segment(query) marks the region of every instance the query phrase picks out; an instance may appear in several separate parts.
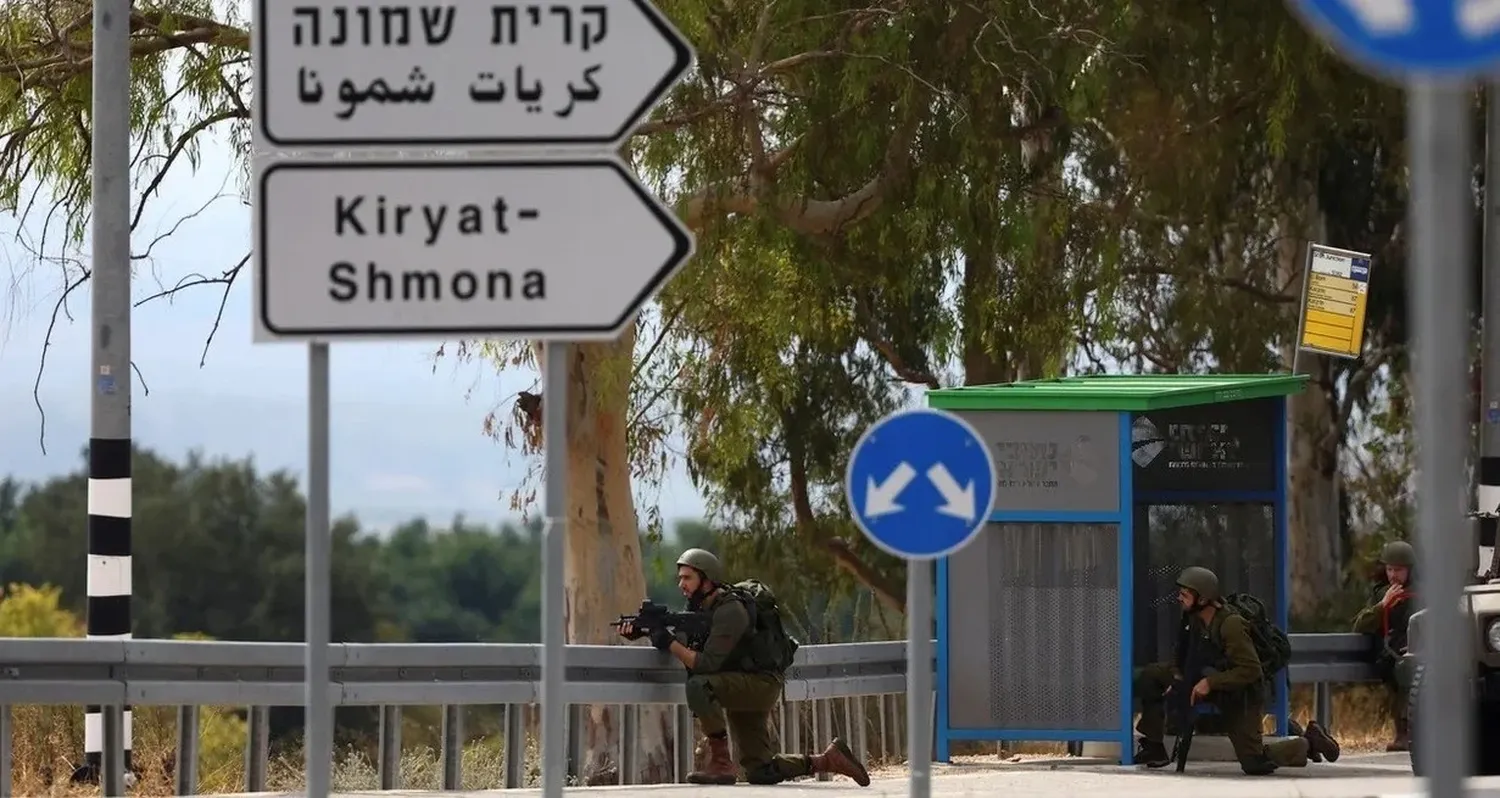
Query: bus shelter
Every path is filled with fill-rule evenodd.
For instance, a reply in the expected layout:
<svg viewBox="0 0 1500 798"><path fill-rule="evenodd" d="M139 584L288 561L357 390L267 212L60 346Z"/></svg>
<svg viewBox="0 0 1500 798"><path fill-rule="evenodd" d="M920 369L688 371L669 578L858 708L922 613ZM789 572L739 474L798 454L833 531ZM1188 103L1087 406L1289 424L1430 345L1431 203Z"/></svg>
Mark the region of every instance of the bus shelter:
<svg viewBox="0 0 1500 798"><path fill-rule="evenodd" d="M1179 616L1174 578L1183 567L1200 564L1217 572L1226 592L1249 592L1264 600L1282 629L1288 622L1289 581L1286 489L1287 396L1303 391L1306 375L1108 375L935 390L927 394L929 406L951 411L970 422L991 447L998 477L990 524L968 547L937 564L936 759L947 762L952 741L1038 741L1118 743L1122 764L1131 764L1134 746L1131 674L1138 665L1170 659ZM1281 735L1287 727L1288 687L1281 677L1272 709Z"/></svg>

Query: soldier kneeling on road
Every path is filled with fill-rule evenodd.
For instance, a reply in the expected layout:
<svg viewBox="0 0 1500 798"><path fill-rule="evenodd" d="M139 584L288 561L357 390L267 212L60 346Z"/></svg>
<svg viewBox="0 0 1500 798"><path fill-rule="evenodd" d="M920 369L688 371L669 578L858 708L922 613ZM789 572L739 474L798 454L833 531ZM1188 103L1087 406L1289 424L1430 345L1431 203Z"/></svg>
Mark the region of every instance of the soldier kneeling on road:
<svg viewBox="0 0 1500 798"><path fill-rule="evenodd" d="M1217 576L1206 568L1190 567L1183 570L1176 581L1183 619L1173 663L1155 663L1136 670L1133 690L1143 710L1136 730L1143 736L1134 760L1152 768L1164 767L1173 761L1164 744L1167 693L1177 690L1190 690L1194 705L1206 701L1218 708L1241 770L1248 775L1270 775L1279 767L1305 767L1311 757L1335 762L1340 753L1339 744L1318 724L1312 721L1301 735L1265 744L1261 735L1267 700L1273 694L1271 677L1284 666L1289 646L1277 644L1286 639L1271 624L1258 600L1238 594L1225 600ZM1188 663L1203 663L1205 676L1188 685L1182 675Z"/></svg>
<svg viewBox="0 0 1500 798"><path fill-rule="evenodd" d="M846 743L836 737L820 754L794 755L779 753L770 726L770 716L784 690L785 673L799 644L784 630L773 593L756 579L726 584L719 558L704 549L689 549L678 558L678 583L690 611L709 614L705 636L682 643L668 629L649 630L652 645L676 658L689 671L686 686L688 705L707 738L708 760L705 767L687 775L688 783L730 785L737 781L737 768L730 751L730 732L739 750L739 764L750 784L770 785L823 772L847 776L863 787L870 784L868 772ZM632 640L641 635L629 623L620 626L620 634Z"/></svg>

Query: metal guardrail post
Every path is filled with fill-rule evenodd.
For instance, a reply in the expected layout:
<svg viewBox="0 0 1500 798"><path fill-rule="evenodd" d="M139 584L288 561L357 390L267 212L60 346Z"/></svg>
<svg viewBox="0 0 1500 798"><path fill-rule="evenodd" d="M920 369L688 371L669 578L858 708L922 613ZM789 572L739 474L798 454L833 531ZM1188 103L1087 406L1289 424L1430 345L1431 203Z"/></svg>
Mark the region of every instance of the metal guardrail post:
<svg viewBox="0 0 1500 798"><path fill-rule="evenodd" d="M245 784L246 792L256 793L266 791L269 741L269 711L267 707L253 706L248 709L248 731L245 755Z"/></svg>
<svg viewBox="0 0 1500 798"><path fill-rule="evenodd" d="M619 785L633 785L637 783L640 769L639 760L640 749L639 740L640 709L639 705L626 705L621 708L623 719L620 739L621 745L621 752L619 768Z"/></svg>
<svg viewBox="0 0 1500 798"><path fill-rule="evenodd" d="M1314 709L1316 717L1320 724L1329 729L1333 730L1334 718L1332 696L1332 685L1325 682L1319 682L1314 685Z"/></svg>
<svg viewBox="0 0 1500 798"><path fill-rule="evenodd" d="M508 704L505 709L504 761L506 789L517 789L525 786L526 774L526 741L525 704Z"/></svg>
<svg viewBox="0 0 1500 798"><path fill-rule="evenodd" d="M193 705L180 705L177 711L177 738L175 772L175 794L179 796L196 795L199 745L199 708Z"/></svg>
<svg viewBox="0 0 1500 798"><path fill-rule="evenodd" d="M814 737L811 743L811 750L818 750L827 743L833 735L833 720L831 708L831 703L829 699L820 699L815 702L816 710L816 716ZM823 772L816 776L816 781L830 781L832 777L831 773Z"/></svg>
<svg viewBox="0 0 1500 798"><path fill-rule="evenodd" d="M12 749L13 737L12 708L8 705L0 704L0 798L10 798L13 794L13 770Z"/></svg>
<svg viewBox="0 0 1500 798"><path fill-rule="evenodd" d="M801 702L793 701L783 701L783 716L786 730L783 739L784 748L791 752L799 752L803 751L801 739Z"/></svg>
<svg viewBox="0 0 1500 798"><path fill-rule="evenodd" d="M856 751L862 761L869 762L869 733L865 698L861 696L852 698L854 706L853 734Z"/></svg>
<svg viewBox="0 0 1500 798"><path fill-rule="evenodd" d="M676 783L685 783L687 775L693 770L695 762L694 754L696 743L693 716L686 705L677 705L676 710L675 733L674 737L676 760Z"/></svg>
<svg viewBox="0 0 1500 798"><path fill-rule="evenodd" d="M107 798L123 798L126 794L124 759L124 724L123 707L118 705L111 706L105 705L102 709L103 730L102 773L103 795Z"/></svg>
<svg viewBox="0 0 1500 798"><path fill-rule="evenodd" d="M443 715L442 738L442 789L446 791L458 791L462 785L462 760L464 749L464 706L444 705L442 709Z"/></svg>
<svg viewBox="0 0 1500 798"><path fill-rule="evenodd" d="M400 788L401 778L401 755L402 749L401 732L402 710L400 706L382 705L379 711L379 748L378 767L380 790L395 790Z"/></svg>
<svg viewBox="0 0 1500 798"><path fill-rule="evenodd" d="M583 744L586 706L571 703L566 714L565 735L566 742L567 772L574 785L581 784L585 767Z"/></svg>

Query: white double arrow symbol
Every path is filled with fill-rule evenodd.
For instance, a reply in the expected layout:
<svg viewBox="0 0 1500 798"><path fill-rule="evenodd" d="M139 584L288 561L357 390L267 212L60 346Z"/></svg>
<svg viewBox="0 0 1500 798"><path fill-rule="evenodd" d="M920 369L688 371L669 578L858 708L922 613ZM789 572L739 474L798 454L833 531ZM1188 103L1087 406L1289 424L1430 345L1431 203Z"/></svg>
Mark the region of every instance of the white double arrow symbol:
<svg viewBox="0 0 1500 798"><path fill-rule="evenodd" d="M1415 27L1417 19L1416 4L1413 0L1342 0L1343 4L1358 18L1360 23L1371 33L1389 36L1408 33ZM1455 4L1456 20L1462 33L1472 38L1487 37L1500 28L1500 0L1458 0Z"/></svg>
<svg viewBox="0 0 1500 798"><path fill-rule="evenodd" d="M942 463L937 463L927 470L926 476L938 491L945 503L936 509L939 513L971 522L977 519L975 488L973 480L962 487ZM913 480L917 473L911 465L903 461L885 480L878 482L872 477L868 477L864 513L867 518L874 518L903 511L904 507L896 502L897 498Z"/></svg>

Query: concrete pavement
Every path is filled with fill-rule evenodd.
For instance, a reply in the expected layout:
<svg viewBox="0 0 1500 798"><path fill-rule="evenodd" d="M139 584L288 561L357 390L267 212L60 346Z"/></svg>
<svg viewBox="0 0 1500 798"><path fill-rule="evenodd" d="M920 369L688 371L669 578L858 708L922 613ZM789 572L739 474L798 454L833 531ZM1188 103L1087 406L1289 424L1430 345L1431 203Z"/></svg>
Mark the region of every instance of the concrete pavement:
<svg viewBox="0 0 1500 798"><path fill-rule="evenodd" d="M1404 754L1345 755L1337 764L1317 764L1301 769L1282 769L1276 776L1264 778L1244 777L1233 763L1206 762L1190 764L1187 772L1151 771L1073 758L1036 759L1013 763L934 765L932 798L1094 798L1103 794L1115 798L1254 798L1421 798L1423 785L1410 775L1409 762ZM807 780L769 787L744 786L710 787L683 785L571 788L568 794L596 794L613 798L791 798L799 796L818 798L904 798L909 785L905 777L876 778L868 788L860 788L845 780L822 782ZM341 794L336 798L479 798L539 798L540 789L451 793L404 791ZM1469 798L1500 798L1500 777L1472 779ZM260 793L258 798L292 798L296 793Z"/></svg>

